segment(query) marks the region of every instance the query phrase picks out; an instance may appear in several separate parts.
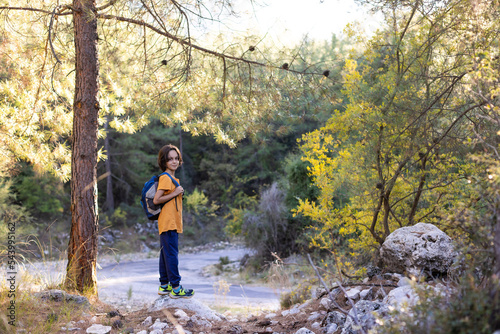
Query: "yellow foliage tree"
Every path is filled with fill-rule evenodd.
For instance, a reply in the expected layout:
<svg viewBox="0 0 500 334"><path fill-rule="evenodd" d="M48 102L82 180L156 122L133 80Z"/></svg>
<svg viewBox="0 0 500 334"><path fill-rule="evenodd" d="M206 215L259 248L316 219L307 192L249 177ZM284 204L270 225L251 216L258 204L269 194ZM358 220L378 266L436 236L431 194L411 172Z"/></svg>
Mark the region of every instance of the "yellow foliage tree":
<svg viewBox="0 0 500 334"><path fill-rule="evenodd" d="M384 1L388 26L368 41L361 55L352 54L344 68L344 83L345 109L335 111L325 126L304 136L302 140L303 158L311 164L310 171L321 194L317 202L301 201L296 211L316 221L312 246L331 248L336 235L347 238L352 249L361 252L382 244L387 236L397 228L421 222L441 223L459 203L472 200L471 176L484 174L484 167L467 158L469 153L484 149L488 145L498 146L497 132L485 116L493 109L486 98L479 98L477 89L479 73L476 58L482 56L487 64L498 52L498 8L498 2L474 2L457 0L433 7L426 1L390 5ZM483 94L491 98L497 96L498 84L490 82ZM474 134L483 130L481 144Z"/></svg>

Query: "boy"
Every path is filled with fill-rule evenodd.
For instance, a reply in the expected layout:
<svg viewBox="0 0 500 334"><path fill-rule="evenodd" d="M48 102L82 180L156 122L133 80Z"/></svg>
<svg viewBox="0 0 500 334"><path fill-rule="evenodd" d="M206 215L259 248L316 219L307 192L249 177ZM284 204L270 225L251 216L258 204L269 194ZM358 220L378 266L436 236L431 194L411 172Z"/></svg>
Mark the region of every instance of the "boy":
<svg viewBox="0 0 500 334"><path fill-rule="evenodd" d="M158 155L158 164L161 170L170 175L160 175L157 191L153 200L154 205L165 203L160 213L158 220L161 248L159 263L160 285L158 295L169 295L173 298L191 298L194 294L193 289L184 289L180 284L181 277L178 268L178 234L183 232L182 213L182 197L184 190L180 185L176 187L172 179L173 178L178 182L179 180L175 178L175 172L182 164L182 159L181 154L178 148L169 144L161 148Z"/></svg>

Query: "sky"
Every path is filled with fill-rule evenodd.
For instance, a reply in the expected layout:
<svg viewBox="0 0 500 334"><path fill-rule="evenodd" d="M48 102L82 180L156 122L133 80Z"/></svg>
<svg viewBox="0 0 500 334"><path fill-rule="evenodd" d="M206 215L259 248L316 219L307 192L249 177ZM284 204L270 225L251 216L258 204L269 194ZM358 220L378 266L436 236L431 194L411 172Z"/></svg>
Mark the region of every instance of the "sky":
<svg viewBox="0 0 500 334"><path fill-rule="evenodd" d="M285 44L299 42L306 33L312 39L321 40L330 39L332 32L339 36L347 24L357 20L363 25L368 33L374 30L380 20L377 16L370 15L367 9L359 6L352 0L258 0L258 4L251 6L249 0L241 0L235 7L244 13L239 19L225 20L227 27L219 26L220 32L224 33L225 29L243 33L248 29L256 30L261 35L267 34Z"/></svg>

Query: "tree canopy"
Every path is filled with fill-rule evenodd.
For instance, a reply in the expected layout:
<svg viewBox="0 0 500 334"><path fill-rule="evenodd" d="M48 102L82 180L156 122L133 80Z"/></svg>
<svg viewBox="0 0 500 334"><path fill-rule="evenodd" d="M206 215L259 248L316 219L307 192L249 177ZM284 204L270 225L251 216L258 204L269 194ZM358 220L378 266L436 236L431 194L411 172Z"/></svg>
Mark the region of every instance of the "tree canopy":
<svg viewBox="0 0 500 334"><path fill-rule="evenodd" d="M335 112L325 126L304 136L302 140L303 158L311 164L310 172L320 190L318 202L302 200L296 211L317 221L315 244L319 247L334 247L331 233L349 236L352 249L363 250L380 245L394 229L422 222L441 224L464 202L476 201L472 183L486 179L485 166L470 159L470 154L486 151L498 160L498 121L491 121L498 118L498 74L494 64L498 64L498 2L452 0L454 1L394 1L370 2L384 9L387 24L369 40L361 54L353 53L347 61L343 73L343 91L346 107Z"/></svg>

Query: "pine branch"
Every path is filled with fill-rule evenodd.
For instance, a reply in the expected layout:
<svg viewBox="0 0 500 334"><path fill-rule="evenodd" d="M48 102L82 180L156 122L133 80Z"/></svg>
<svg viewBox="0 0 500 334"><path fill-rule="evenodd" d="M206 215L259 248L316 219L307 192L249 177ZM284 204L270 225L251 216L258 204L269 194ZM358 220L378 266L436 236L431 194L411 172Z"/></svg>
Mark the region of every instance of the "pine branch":
<svg viewBox="0 0 500 334"><path fill-rule="evenodd" d="M304 75L313 75L324 76L323 72L309 72L293 70L288 65L286 68L283 66L275 66L239 57L226 54L212 50L206 48L193 43L190 38L186 39L174 35L165 30L164 31L150 24L143 21L119 16L102 14L97 14L96 17L102 19L109 20L113 20L130 23L148 28L159 34L172 40L179 44L213 56L245 63L261 67L272 68L284 70L292 73Z"/></svg>

